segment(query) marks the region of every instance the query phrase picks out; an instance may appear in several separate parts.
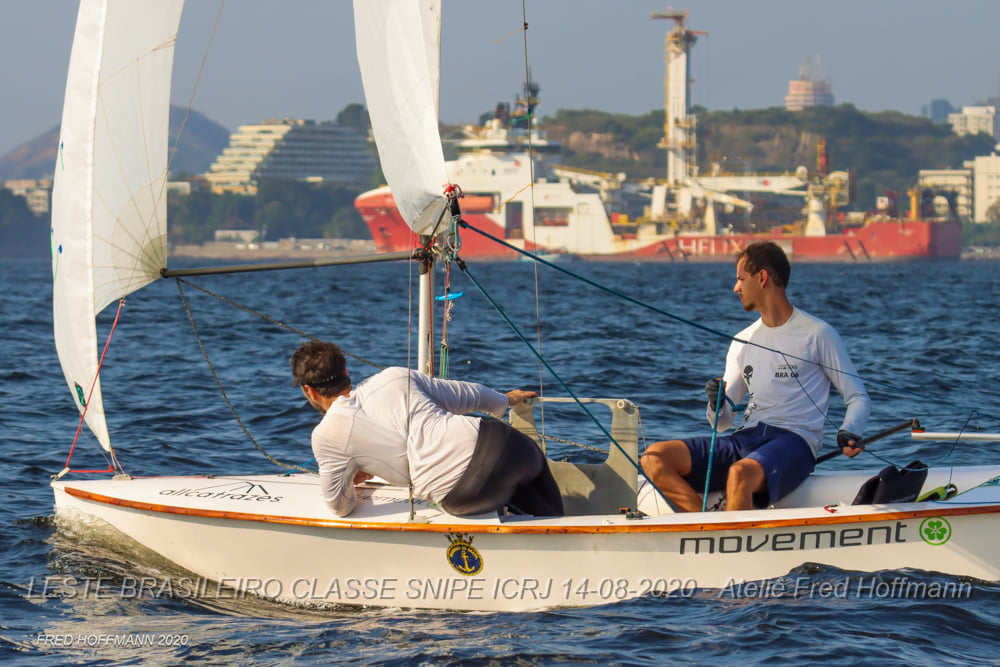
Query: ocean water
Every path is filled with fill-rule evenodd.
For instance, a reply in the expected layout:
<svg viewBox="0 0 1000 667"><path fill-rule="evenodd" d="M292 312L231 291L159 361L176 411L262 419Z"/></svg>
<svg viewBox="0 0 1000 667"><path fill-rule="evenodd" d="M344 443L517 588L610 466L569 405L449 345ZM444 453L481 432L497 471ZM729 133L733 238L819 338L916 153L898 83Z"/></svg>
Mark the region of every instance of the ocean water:
<svg viewBox="0 0 1000 667"><path fill-rule="evenodd" d="M694 590L683 596L645 598L591 608L495 614L364 608L297 608L215 590L195 595L163 585L178 575L171 564L103 534L68 533L55 527L49 479L66 465L78 421L54 351L51 329L50 266L45 261L5 260L0 264L3 322L0 369L2 492L0 523L0 660L5 664L387 664L588 664L997 664L1000 629L1000 584L933 573L845 571L807 563L762 589ZM281 471L259 453L231 412L213 377L213 370L246 430L263 449L281 461L302 465L310 459L309 434L318 417L290 383L287 358L305 334L335 341L348 352L379 365L404 364L415 354L412 266L398 264L194 278L182 287L212 369L205 360L174 280L160 280L127 299L107 353L102 380L111 436L123 465L130 474L268 473ZM451 377L566 396L562 381L577 395L630 398L640 406L645 441L705 432L703 385L722 370L728 338L752 320L731 292L735 270L730 264L568 264L559 265L646 304L637 305L544 266L469 263L469 272L552 367L546 371L467 275L452 273L452 291L460 291L448 323ZM790 289L792 302L837 326L874 398L870 433L916 416L929 430L997 429L1000 399L996 262L953 262L870 265L794 265ZM915 443L902 435L885 439L854 460L833 460L823 466L881 468L886 461L973 464L995 460L1000 454L992 444ZM553 411L545 423L550 435L602 447L600 431L577 414ZM93 438L83 433L73 454L73 468L105 468ZM587 461L592 451L559 444L551 455ZM107 338L115 308L98 317L99 340ZM350 359L351 375L363 378L375 367ZM831 435L843 408L835 398L831 410ZM271 319L218 300L206 289Z"/></svg>

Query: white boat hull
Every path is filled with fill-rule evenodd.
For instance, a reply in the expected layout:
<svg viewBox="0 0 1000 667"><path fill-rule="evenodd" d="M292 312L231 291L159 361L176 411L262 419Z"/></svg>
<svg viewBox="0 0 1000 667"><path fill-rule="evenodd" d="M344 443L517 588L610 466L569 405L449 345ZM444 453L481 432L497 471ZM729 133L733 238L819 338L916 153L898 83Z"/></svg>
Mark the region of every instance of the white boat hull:
<svg viewBox="0 0 1000 667"><path fill-rule="evenodd" d="M910 568L997 581L1000 573L1000 486L978 487L949 501L878 506L783 507L746 512L660 515L634 519L619 515L549 518L484 516L458 519L422 501L416 505L417 520L411 522L405 489L369 486L358 510L348 519L335 519L322 504L315 476L293 475L241 477L178 477L53 483L59 522L79 520L81 515L98 519L198 576L238 591L294 604L345 604L494 611L519 611L604 604L642 596L684 596L698 589L727 588L781 576L807 562L869 572ZM851 497L829 500L850 502L865 473L815 474L798 493L800 498L839 490ZM971 488L1000 474L1000 467L974 467L951 472L960 488ZM932 471L925 488L947 481L948 470ZM640 506L656 505L647 490Z"/></svg>

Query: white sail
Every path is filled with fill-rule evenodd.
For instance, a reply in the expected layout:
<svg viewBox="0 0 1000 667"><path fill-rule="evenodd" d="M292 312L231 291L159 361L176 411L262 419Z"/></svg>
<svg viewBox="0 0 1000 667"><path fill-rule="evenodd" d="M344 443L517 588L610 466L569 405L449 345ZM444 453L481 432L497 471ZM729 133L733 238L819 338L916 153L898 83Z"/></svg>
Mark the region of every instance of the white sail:
<svg viewBox="0 0 1000 667"><path fill-rule="evenodd" d="M448 179L438 126L438 94L440 63L440 0L354 0L356 43L367 105L383 171L403 220L417 233L430 233L440 218L446 204L441 194Z"/></svg>
<svg viewBox="0 0 1000 667"><path fill-rule="evenodd" d="M68 73L52 198L52 248L54 333L57 352L69 387L82 413L86 402L86 422L106 450L110 448L97 369L98 364L96 314L113 302L155 280L166 265L166 189L169 131L169 99L174 45L184 1L81 0Z"/></svg>

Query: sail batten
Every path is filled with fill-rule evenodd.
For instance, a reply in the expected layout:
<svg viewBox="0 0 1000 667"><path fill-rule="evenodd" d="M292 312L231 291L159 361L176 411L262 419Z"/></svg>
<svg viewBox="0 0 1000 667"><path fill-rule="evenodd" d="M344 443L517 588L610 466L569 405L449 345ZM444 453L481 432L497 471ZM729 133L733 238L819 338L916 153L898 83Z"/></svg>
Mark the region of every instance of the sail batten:
<svg viewBox="0 0 1000 667"><path fill-rule="evenodd" d="M81 0L67 79L52 200L53 319L56 347L69 389L92 431L105 449L110 449L100 383L97 377L98 353L96 317L105 307L153 281L166 266L166 189L169 130L169 99L174 47L184 0L159 0L139 3L126 0Z"/></svg>
<svg viewBox="0 0 1000 667"><path fill-rule="evenodd" d="M438 125L438 96L440 61L440 0L354 0L356 44L367 106L383 171L403 220L417 233L430 233L446 203L441 195L448 179Z"/></svg>

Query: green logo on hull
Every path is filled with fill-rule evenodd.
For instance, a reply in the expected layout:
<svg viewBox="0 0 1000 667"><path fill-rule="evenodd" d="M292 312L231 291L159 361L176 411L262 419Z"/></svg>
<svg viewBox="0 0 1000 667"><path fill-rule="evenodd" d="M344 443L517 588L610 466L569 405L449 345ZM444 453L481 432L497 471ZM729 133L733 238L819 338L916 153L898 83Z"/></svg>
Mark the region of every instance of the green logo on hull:
<svg viewBox="0 0 1000 667"><path fill-rule="evenodd" d="M919 530L921 539L931 545L937 546L942 545L948 542L952 534L952 530L949 523L946 519L939 517L926 518L921 524Z"/></svg>

